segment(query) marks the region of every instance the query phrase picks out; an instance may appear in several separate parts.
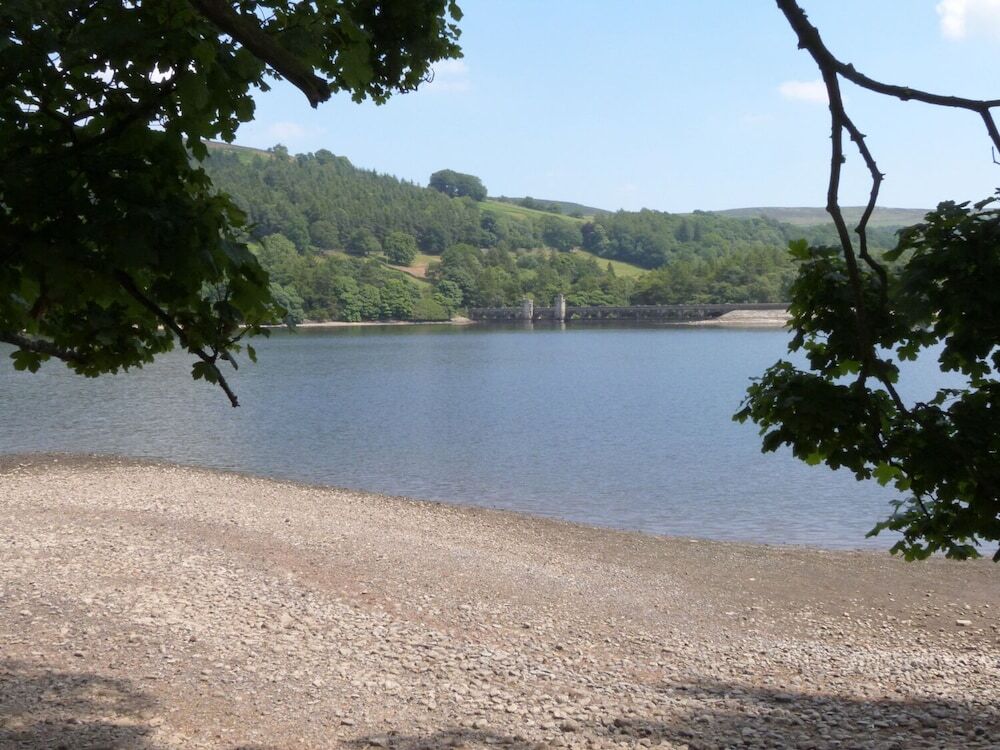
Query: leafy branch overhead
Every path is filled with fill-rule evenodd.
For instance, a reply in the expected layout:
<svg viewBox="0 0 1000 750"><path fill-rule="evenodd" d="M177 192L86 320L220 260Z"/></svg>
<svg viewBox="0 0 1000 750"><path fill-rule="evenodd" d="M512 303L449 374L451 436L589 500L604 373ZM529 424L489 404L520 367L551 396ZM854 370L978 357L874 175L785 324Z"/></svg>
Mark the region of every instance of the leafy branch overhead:
<svg viewBox="0 0 1000 750"><path fill-rule="evenodd" d="M836 226L840 245L831 248L792 243L791 251L801 265L791 293L793 338L789 350L804 354L808 370L780 360L752 385L738 419L756 421L761 427L764 451L787 445L803 460L851 470L858 477L893 485L906 496L895 504L895 512L870 533L890 529L902 535L893 548L911 560L940 551L957 558L977 556L979 543L1000 541L1000 290L1000 211L993 197L973 205L944 202L921 223L902 232L897 248L876 259L869 250L867 224L876 204L883 177L861 131L847 113L841 93L841 78L879 94L974 112L981 118L995 150L1000 151L1000 135L993 114L1000 100L973 100L936 94L877 81L834 57L795 0L776 0L800 42L819 67L828 94L831 117L831 152L827 208ZM845 135L854 143L871 176L871 197L852 238L838 202ZM951 385L924 394L905 380L905 361L921 356L936 356Z"/></svg>
<svg viewBox="0 0 1000 750"><path fill-rule="evenodd" d="M217 193L199 163L207 154L203 139L233 140L239 124L253 119L252 89L267 90L270 77L287 78L316 106L338 91L380 103L425 81L434 61L458 56L458 6L450 0L419 0L415 2L248 0L162 0L140 3L111 0L69 4L56 0L8 0L0 6L0 237L0 340L15 346L14 366L32 371L53 356L88 377L141 365L178 343L198 359L191 374L222 386L234 407L238 403L219 366L220 359L234 363L243 338L284 314L271 297L267 277L244 243L246 217L227 196Z"/></svg>

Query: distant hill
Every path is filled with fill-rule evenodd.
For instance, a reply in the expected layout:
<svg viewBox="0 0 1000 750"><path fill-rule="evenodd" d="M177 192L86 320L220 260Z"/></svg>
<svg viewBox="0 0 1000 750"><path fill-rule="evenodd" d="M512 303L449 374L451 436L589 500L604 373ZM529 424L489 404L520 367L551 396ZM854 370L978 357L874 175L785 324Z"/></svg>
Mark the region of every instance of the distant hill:
<svg viewBox="0 0 1000 750"><path fill-rule="evenodd" d="M293 155L282 147L263 150L209 143L210 156L203 164L216 187L229 194L248 216L250 237L282 303L294 318L358 320L384 318L442 319L467 306L514 306L526 297L547 301L560 292L575 304L606 305L699 302L771 302L785 300L796 269L787 249L790 241L804 239L811 245L836 246L838 240L833 224L820 208L747 208L713 212L674 213L650 210L608 212L576 202L540 199L454 197L418 184L358 167L327 150ZM876 255L896 246L898 229L924 218L920 209L879 209L869 231L869 246ZM852 224L861 215L861 207L844 210Z"/></svg>
<svg viewBox="0 0 1000 750"><path fill-rule="evenodd" d="M732 218L770 218L786 224L798 226L813 226L833 223L825 209L817 207L749 207L715 211L711 213ZM898 227L907 226L921 222L929 209L924 209L877 207L869 223L873 227ZM864 207L852 206L842 208L846 221L850 224L855 224L861 217Z"/></svg>

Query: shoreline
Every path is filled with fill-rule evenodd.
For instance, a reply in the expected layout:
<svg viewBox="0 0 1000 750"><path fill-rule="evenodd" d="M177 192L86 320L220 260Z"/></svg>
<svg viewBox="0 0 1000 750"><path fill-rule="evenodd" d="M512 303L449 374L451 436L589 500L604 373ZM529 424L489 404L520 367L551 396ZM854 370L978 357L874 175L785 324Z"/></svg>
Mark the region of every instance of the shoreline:
<svg viewBox="0 0 1000 750"><path fill-rule="evenodd" d="M413 321L391 320L355 321L305 321L295 325L292 329L304 328L309 329L356 327L393 326L438 325L472 325L476 322L460 316L449 320L441 321ZM262 326L266 329L285 329L290 327L282 324Z"/></svg>
<svg viewBox="0 0 1000 750"><path fill-rule="evenodd" d="M786 328L790 317L787 311L774 311L738 310L705 320L667 322L656 324L665 327L711 327L741 329L761 329ZM351 327L397 326L440 325L473 326L489 325L491 321L476 321L463 316L458 316L448 321L408 321L392 320L360 321L353 322L343 321L307 321L298 324L293 328L316 329L329 329ZM585 321L566 321L566 325L586 327L600 327L601 322ZM269 329L284 329L286 325L269 325L263 327ZM627 323L630 321L604 321L604 323ZM546 320L539 323L554 323ZM509 321L509 323L517 323L521 321Z"/></svg>
<svg viewBox="0 0 1000 750"><path fill-rule="evenodd" d="M655 532L638 528L585 522L553 514L549 515L493 505L481 505L463 501L385 493L379 491L269 475L252 471L179 462L163 458L130 456L111 453L80 453L58 452L0 453L0 478L5 472L57 465L66 468L111 468L167 470L186 470L220 476L267 482L301 491L345 493L405 504L434 507L449 511L520 519L527 523L550 524L600 533L628 535L671 543L688 544L720 545L743 549L784 550L823 554L870 555L889 558L888 546L831 547L803 543L771 542L740 539L722 539Z"/></svg>
<svg viewBox="0 0 1000 750"><path fill-rule="evenodd" d="M515 513L327 488L138 459L23 454L0 458L0 743L28 747L254 748L503 748L660 746L672 748L757 747L987 747L1000 732L1000 600L994 563L904 562L885 554L687 540L604 529Z"/></svg>

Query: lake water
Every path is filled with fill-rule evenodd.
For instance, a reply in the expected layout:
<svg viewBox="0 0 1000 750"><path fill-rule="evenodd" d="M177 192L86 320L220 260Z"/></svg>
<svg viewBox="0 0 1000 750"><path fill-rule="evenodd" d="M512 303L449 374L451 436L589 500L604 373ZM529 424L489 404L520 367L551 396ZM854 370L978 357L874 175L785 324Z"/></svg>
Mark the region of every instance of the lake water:
<svg viewBox="0 0 1000 750"><path fill-rule="evenodd" d="M477 327L413 326L281 332L257 343L260 364L244 366L232 379L243 406L232 410L220 389L190 380L189 357L174 352L143 371L91 380L75 376L58 362L47 363L35 376L0 365L0 452L52 451L108 453L148 457L372 491L503 508L609 526L691 537L839 547L890 546L892 537L864 540L864 532L888 513L892 492L824 467L806 467L786 453L761 455L756 427L731 422L750 378L784 354L788 334L782 331L661 328L496 329ZM935 368L919 373L929 383Z"/></svg>

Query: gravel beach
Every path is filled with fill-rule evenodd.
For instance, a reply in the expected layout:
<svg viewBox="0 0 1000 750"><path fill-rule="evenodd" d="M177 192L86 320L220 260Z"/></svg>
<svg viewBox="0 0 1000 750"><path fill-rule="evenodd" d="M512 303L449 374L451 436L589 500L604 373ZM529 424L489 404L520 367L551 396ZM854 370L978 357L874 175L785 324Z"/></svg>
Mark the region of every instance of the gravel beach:
<svg viewBox="0 0 1000 750"><path fill-rule="evenodd" d="M1000 748L1000 567L988 562L958 563L938 559L909 565L884 553L846 552L700 541L607 530L508 513L381 496L156 463L86 457L0 457L0 748L517 748Z"/></svg>
<svg viewBox="0 0 1000 750"><path fill-rule="evenodd" d="M687 322L683 325L702 327L739 328L786 328L791 317L787 310L736 310L714 318Z"/></svg>

